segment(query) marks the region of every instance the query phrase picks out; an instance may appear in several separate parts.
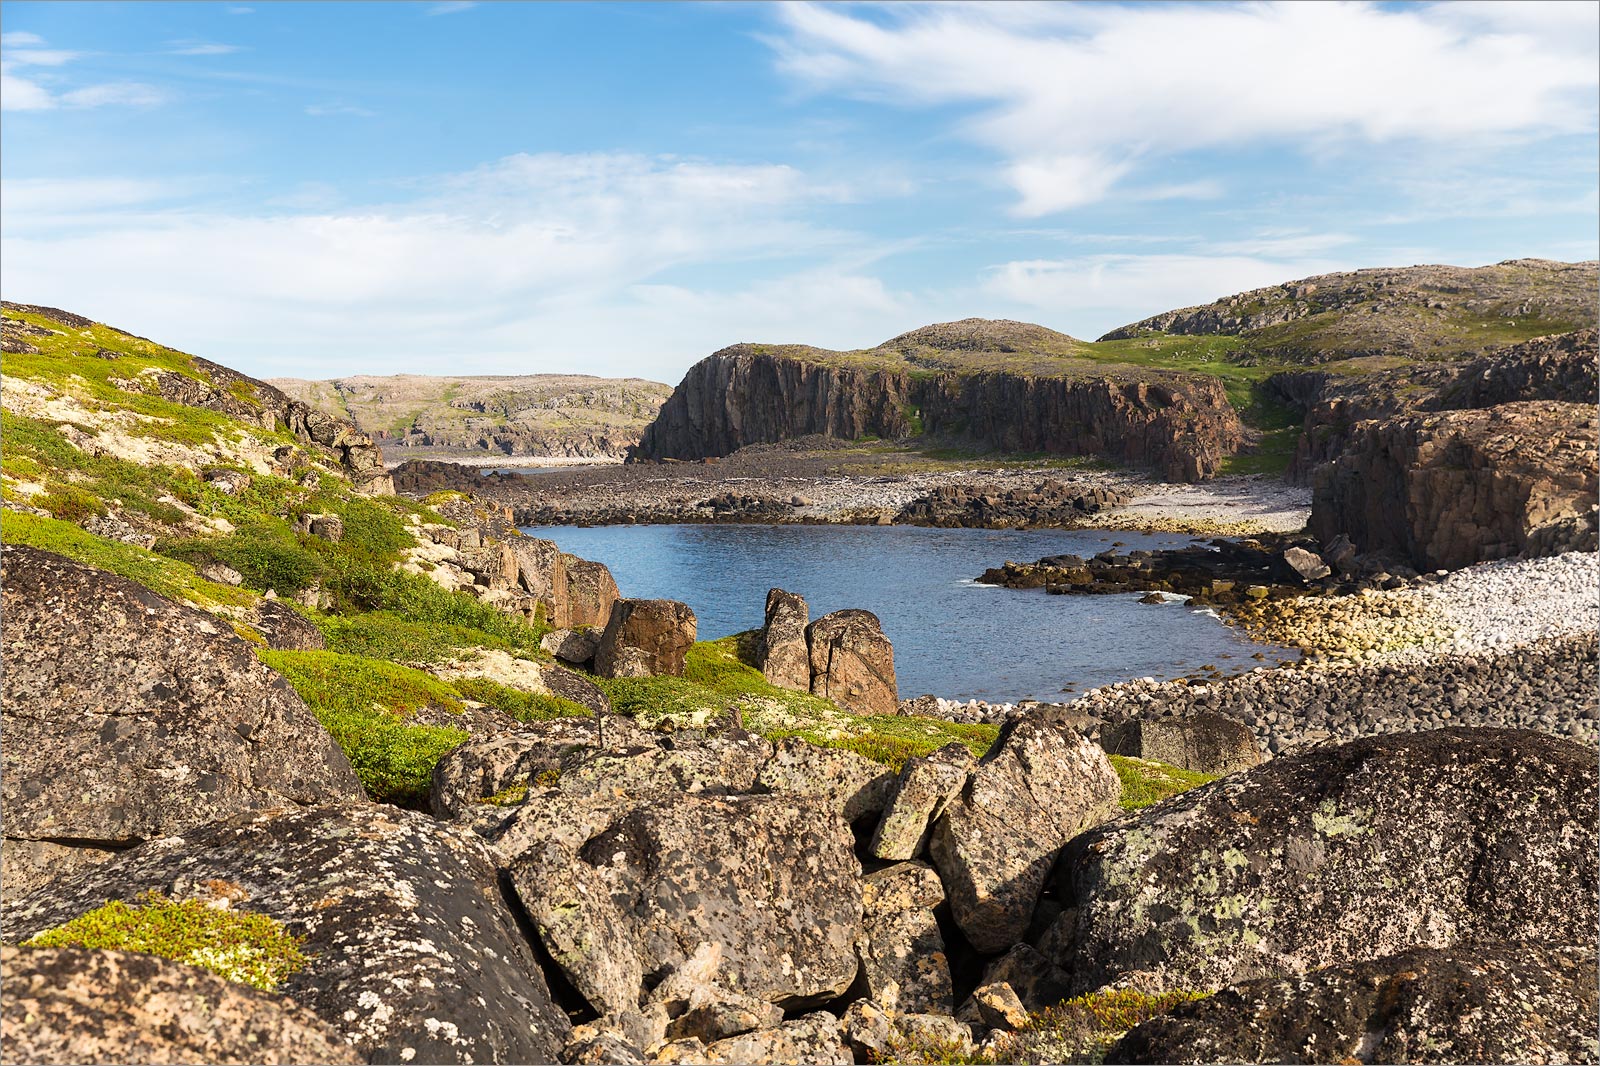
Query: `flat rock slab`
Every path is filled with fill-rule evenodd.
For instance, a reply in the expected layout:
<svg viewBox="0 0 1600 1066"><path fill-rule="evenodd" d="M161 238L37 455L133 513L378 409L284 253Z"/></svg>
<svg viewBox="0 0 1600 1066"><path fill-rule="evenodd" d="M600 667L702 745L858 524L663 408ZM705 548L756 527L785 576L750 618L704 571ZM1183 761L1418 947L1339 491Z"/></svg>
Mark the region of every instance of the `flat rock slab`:
<svg viewBox="0 0 1600 1066"><path fill-rule="evenodd" d="M7 912L6 935L20 940L78 916L111 899L133 901L152 890L180 899L203 895L211 880L230 882L244 891L240 907L269 915L303 938L308 967L286 979L283 992L332 1026L371 1062L554 1062L571 1029L565 1016L552 1003L541 971L498 887L494 866L478 838L417 813L372 803L257 812L149 843L15 902Z"/></svg>

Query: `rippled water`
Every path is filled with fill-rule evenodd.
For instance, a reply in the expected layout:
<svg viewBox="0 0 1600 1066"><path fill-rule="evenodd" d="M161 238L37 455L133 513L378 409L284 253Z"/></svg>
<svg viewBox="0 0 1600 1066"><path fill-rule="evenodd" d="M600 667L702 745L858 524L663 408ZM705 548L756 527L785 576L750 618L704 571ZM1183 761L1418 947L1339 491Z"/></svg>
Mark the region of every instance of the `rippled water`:
<svg viewBox="0 0 1600 1066"><path fill-rule="evenodd" d="M1188 536L1104 531L1007 531L851 526L659 525L590 527L529 527L527 533L554 541L568 552L607 564L625 596L681 599L695 610L702 640L761 626L767 589L779 587L805 595L814 617L845 607L876 612L893 644L902 698L928 692L951 698L1062 700L1091 686L1143 676L1178 677L1209 663L1231 673L1257 665L1249 656L1259 649L1275 659L1294 653L1250 643L1208 613L1177 605L1139 605L1137 595L1051 596L1040 590L1011 590L976 584L971 579L1007 560L1030 561L1052 554L1094 555L1121 541L1127 550L1189 544Z"/></svg>

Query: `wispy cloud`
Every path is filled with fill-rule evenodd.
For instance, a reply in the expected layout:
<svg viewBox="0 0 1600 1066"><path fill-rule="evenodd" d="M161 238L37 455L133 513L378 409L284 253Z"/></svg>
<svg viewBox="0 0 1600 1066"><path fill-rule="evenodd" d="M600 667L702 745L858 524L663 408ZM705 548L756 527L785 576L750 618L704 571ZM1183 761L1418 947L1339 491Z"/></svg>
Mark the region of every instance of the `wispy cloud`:
<svg viewBox="0 0 1600 1066"><path fill-rule="evenodd" d="M169 42L171 46L167 54L190 56L209 56L233 54L242 50L241 46L229 44L212 42L187 40Z"/></svg>
<svg viewBox="0 0 1600 1066"><path fill-rule="evenodd" d="M466 11L478 6L477 0L441 0L443 1L429 4L425 12L429 16L440 16L454 14Z"/></svg>
<svg viewBox="0 0 1600 1066"><path fill-rule="evenodd" d="M0 34L0 46L9 47L21 47L40 46L45 43L44 39L38 35L30 32L20 31L14 31Z"/></svg>
<svg viewBox="0 0 1600 1066"><path fill-rule="evenodd" d="M0 37L0 110L15 112L52 110L58 108L91 108L110 105L141 107L155 106L168 100L167 94L154 86L136 82L120 82L93 84L62 91L50 87L60 79L55 75L23 75L16 72L20 69L62 67L79 58L83 53L39 47L47 43L35 33L11 32Z"/></svg>
<svg viewBox="0 0 1600 1066"><path fill-rule="evenodd" d="M231 15L249 15L255 13L255 9L253 7L241 5L227 7L227 13Z"/></svg>
<svg viewBox="0 0 1600 1066"><path fill-rule="evenodd" d="M369 109L353 105L341 104L314 104L306 106L303 110L305 114L316 117L334 117L338 116L353 117L374 117L376 113Z"/></svg>
<svg viewBox="0 0 1600 1066"><path fill-rule="evenodd" d="M956 129L998 153L1002 178L1017 191L1016 214L1036 217L1096 203L1177 154L1231 146L1284 145L1325 152L1351 145L1417 141L1501 148L1498 138L1594 130L1600 8L1592 4L1419 4L1393 8L1365 3L1292 3L1113 5L899 5L849 8L792 2L781 9L782 34L772 40L782 70L811 87L909 107L956 105L968 110Z"/></svg>

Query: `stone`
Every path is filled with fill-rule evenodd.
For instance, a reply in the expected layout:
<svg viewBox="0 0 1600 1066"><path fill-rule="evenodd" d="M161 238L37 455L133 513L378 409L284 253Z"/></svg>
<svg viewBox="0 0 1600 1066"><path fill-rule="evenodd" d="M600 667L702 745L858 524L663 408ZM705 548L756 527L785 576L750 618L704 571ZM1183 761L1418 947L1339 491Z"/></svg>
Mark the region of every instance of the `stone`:
<svg viewBox="0 0 1600 1066"><path fill-rule="evenodd" d="M269 915L303 937L308 967L287 977L282 992L337 1030L368 1062L553 1062L569 1036L568 1018L552 1003L541 969L500 892L492 857L478 838L419 813L363 802L250 813L159 839L8 903L6 935L24 939L114 899L133 901L152 890L176 899L209 897L208 881L230 881L243 892L237 906Z"/></svg>
<svg viewBox="0 0 1600 1066"><path fill-rule="evenodd" d="M857 973L854 943L861 926L862 903L852 835L841 817L800 796L662 794L620 804L614 794L596 794L610 808L596 813L600 829L586 828L572 835L581 844L551 841L543 832L520 837L531 845L510 862L510 880L552 957L596 1010L636 1008L645 976L681 966L701 944L720 943L723 958L719 981L729 988L790 1010L827 1002L847 989ZM498 844L508 855L507 839L527 814L520 812Z"/></svg>
<svg viewBox="0 0 1600 1066"><path fill-rule="evenodd" d="M6 994L0 1012L0 1031L9 1061L46 1064L133 1062L156 1064L214 1063L221 1064L362 1063L366 1061L320 1018L286 997L232 982L198 968L151 955L102 950L62 949L25 949L0 947Z"/></svg>
<svg viewBox="0 0 1600 1066"><path fill-rule="evenodd" d="M250 623L264 638L268 647L275 650L326 650L326 640L321 630L304 615L282 601L263 598L254 608Z"/></svg>
<svg viewBox="0 0 1600 1066"><path fill-rule="evenodd" d="M603 677L683 676L686 653L696 640L696 621L693 611L686 604L669 600L619 599L614 605L595 655L595 672Z"/></svg>
<svg viewBox="0 0 1600 1066"><path fill-rule="evenodd" d="M1054 882L1064 913L1037 943L1043 953L1072 974L1075 995L1115 982L1157 991L1175 988L1210 990L1266 976L1291 975L1420 947L1446 947L1474 940L1589 942L1600 916L1600 888L1595 867L1597 778L1593 749L1536 732L1475 728L1382 735L1300 749L1088 832L1072 841L1061 857Z"/></svg>
<svg viewBox="0 0 1600 1066"><path fill-rule="evenodd" d="M894 1030L889 1014L883 1008L869 1000L857 999L847 1008L841 1018L840 1029L847 1047L855 1053L858 1061L887 1061L894 1035Z"/></svg>
<svg viewBox="0 0 1600 1066"><path fill-rule="evenodd" d="M1028 943L1020 943L1000 957L987 964L982 975L982 985L1006 984L1017 995L1027 1011L1036 1012L1056 1005L1070 996L1070 976Z"/></svg>
<svg viewBox="0 0 1600 1066"><path fill-rule="evenodd" d="M545 635L541 640L540 648L560 661L571 665L582 666L591 663L599 646L599 634L589 630L557 629Z"/></svg>
<svg viewBox="0 0 1600 1066"><path fill-rule="evenodd" d="M568 627L590 627L601 630L609 620L613 606L620 597L618 587L610 571L604 564L568 555L564 557L566 578L565 614L560 623Z"/></svg>
<svg viewBox="0 0 1600 1066"><path fill-rule="evenodd" d="M344 534L344 522L337 514L324 514L310 517L309 530L312 535L334 543L340 542Z"/></svg>
<svg viewBox="0 0 1600 1066"><path fill-rule="evenodd" d="M202 577L211 581L236 587L242 585L244 576L236 570L220 562L212 562L197 567L196 572Z"/></svg>
<svg viewBox="0 0 1600 1066"><path fill-rule="evenodd" d="M28 546L6 545L3 556L3 723L4 892L12 897L147 840L257 808L365 798L348 760L285 680L258 660L253 646L209 614L173 603L128 580Z"/></svg>
<svg viewBox="0 0 1600 1066"><path fill-rule="evenodd" d="M607 717L612 715L612 707L608 697L595 683L579 673L557 666L541 664L540 671L542 681L550 693L582 706L597 716Z"/></svg>
<svg viewBox="0 0 1600 1066"><path fill-rule="evenodd" d="M906 1038L918 1045L948 1048L954 1054L970 1054L972 1049L972 1032L967 1025L946 1014L912 1013L903 1013L895 1017L895 1028Z"/></svg>
<svg viewBox="0 0 1600 1066"><path fill-rule="evenodd" d="M1037 711L1014 717L934 824L928 851L945 884L955 922L978 951L987 954L1001 953L1023 939L1045 881L1063 845L1080 832L1117 814L1122 784L1100 746Z"/></svg>
<svg viewBox="0 0 1600 1066"><path fill-rule="evenodd" d="M892 645L884 635L878 618L870 612L859 610L842 610L824 616L805 628L810 658L810 691L815 695L832 700L845 709L860 714L894 714L899 710Z"/></svg>
<svg viewBox="0 0 1600 1066"><path fill-rule="evenodd" d="M878 826L869 845L869 851L875 858L894 861L909 860L924 851L932 822L938 818L951 798L962 788L977 760L965 744L953 743L928 755L908 759L902 769Z"/></svg>
<svg viewBox="0 0 1600 1066"><path fill-rule="evenodd" d="M983 1025L989 1028L1014 1032L1026 1027L1028 1023L1027 1011L1017 993L1005 981L982 985L971 994Z"/></svg>
<svg viewBox="0 0 1600 1066"><path fill-rule="evenodd" d="M930 910L944 902L945 894L943 885L936 870L923 862L903 862L874 871L862 877L861 886L864 913L872 915L888 915L908 910Z"/></svg>
<svg viewBox="0 0 1600 1066"><path fill-rule="evenodd" d="M816 799L851 823L883 811L896 779L892 770L847 750L818 747L799 738L790 737L778 740L770 759L759 773L758 783L761 788L772 793L807 795Z"/></svg>
<svg viewBox="0 0 1600 1066"><path fill-rule="evenodd" d="M1488 943L1446 948L1414 948L1396 955L1318 970L1301 977L1265 979L1230 987L1206 999L1182 1005L1129 1031L1107 1054L1108 1063L1314 1062L1444 1063L1521 1063L1594 1062L1600 1053L1596 1034L1596 957L1592 938L1586 946Z"/></svg>
<svg viewBox="0 0 1600 1066"><path fill-rule="evenodd" d="M891 1012L934 1013L950 1014L955 1006L951 973L943 939L932 910L919 909L872 914L864 917L858 949L867 996Z"/></svg>
<svg viewBox="0 0 1600 1066"><path fill-rule="evenodd" d="M830 1013L818 1011L780 1025L718 1041L706 1047L706 1062L747 1065L762 1063L803 1063L807 1066L853 1066L855 1059L845 1047L840 1035L838 1018Z"/></svg>
<svg viewBox="0 0 1600 1066"><path fill-rule="evenodd" d="M1263 760L1253 732L1245 723L1226 716L1202 713L1193 715L1137 718L1104 725L1098 740L1106 752L1154 761L1188 770L1217 775L1230 773L1257 765Z"/></svg>
<svg viewBox="0 0 1600 1066"><path fill-rule="evenodd" d="M1316 581L1331 575L1332 570L1320 555L1298 546L1285 549L1282 556L1285 563L1306 582Z"/></svg>
<svg viewBox="0 0 1600 1066"><path fill-rule="evenodd" d="M606 1032L599 1033L579 1032L587 1027L579 1026L574 1029L574 1037L562 1051L559 1061L570 1066L643 1066L648 1061L640 1047L617 1034Z"/></svg>
<svg viewBox="0 0 1600 1066"><path fill-rule="evenodd" d="M507 538L500 543L501 569L512 585L544 604L544 616L551 625L567 627L567 588L566 557L552 541L518 535Z"/></svg>
<svg viewBox="0 0 1600 1066"><path fill-rule="evenodd" d="M765 619L760 638L758 657L763 674L769 682L778 687L805 692L811 691L811 668L807 632L809 609L803 597L774 588L768 592L765 609Z"/></svg>

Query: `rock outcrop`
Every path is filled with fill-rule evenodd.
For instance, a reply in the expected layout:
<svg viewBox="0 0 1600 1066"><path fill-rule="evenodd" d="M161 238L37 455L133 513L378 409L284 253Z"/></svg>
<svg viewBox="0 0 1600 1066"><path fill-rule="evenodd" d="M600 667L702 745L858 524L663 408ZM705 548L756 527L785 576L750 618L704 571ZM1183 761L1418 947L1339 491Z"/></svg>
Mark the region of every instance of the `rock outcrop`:
<svg viewBox="0 0 1600 1066"><path fill-rule="evenodd" d="M758 656L763 676L775 686L805 692L811 689L810 653L807 638L809 610L804 597L773 588L768 594Z"/></svg>
<svg viewBox="0 0 1600 1066"><path fill-rule="evenodd" d="M1591 943L1600 908L1595 860L1597 772L1592 749L1540 734L1496 729L1453 729L1373 737L1295 752L1085 833L1067 845L1056 869L1056 890L1065 912L1039 942L1042 951L1070 973L1076 993L1118 982L1154 990L1181 988L1209 990L1270 975L1297 974L1421 947L1447 947L1479 940Z"/></svg>
<svg viewBox="0 0 1600 1066"><path fill-rule="evenodd" d="M1108 1063L1321 1062L1405 1063L1588 1063L1600 1058L1600 1042L1596 1038L1596 956L1592 942L1584 947L1519 944L1485 944L1446 949L1415 949L1384 958L1316 971L1303 977L1250 982L1174 1009L1131 1030L1105 1057Z"/></svg>
<svg viewBox="0 0 1600 1066"><path fill-rule="evenodd" d="M1595 405L1532 401L1361 424L1338 459L1316 469L1310 532L1325 543L1345 535L1364 553L1393 553L1419 569L1454 568L1529 552L1552 554L1567 550L1594 550L1592 516L1598 490Z"/></svg>
<svg viewBox="0 0 1600 1066"><path fill-rule="evenodd" d="M619 599L615 602L595 655L595 671L603 677L683 676L687 651L696 641L696 618L688 605L672 600Z"/></svg>
<svg viewBox="0 0 1600 1066"><path fill-rule="evenodd" d="M1241 721L1221 715L1198 714L1181 717L1141 717L1108 724L1100 731L1099 742L1108 753L1152 760L1184 769L1212 774L1225 774L1258 765L1262 757L1251 729Z"/></svg>
<svg viewBox="0 0 1600 1066"><path fill-rule="evenodd" d="M366 1061L320 1018L283 996L259 991L187 965L150 955L101 950L61 949L21 949L5 946L0 952L6 992L0 1012L0 1033L8 1061L71 1066L88 1063L134 1062L152 1064L212 1063L220 1066L305 1063L358 1064Z"/></svg>
<svg viewBox="0 0 1600 1066"><path fill-rule="evenodd" d="M284 994L319 1016L370 1062L555 1062L571 1027L551 1001L542 972L499 888L490 855L476 836L419 814L373 803L255 812L155 841L19 899L10 899L6 917L7 936L26 937L69 920L111 899L134 901L152 889L177 899L206 897L208 882L229 882L243 895L239 905L266 914L305 938L306 968L285 979Z"/></svg>
<svg viewBox="0 0 1600 1066"><path fill-rule="evenodd" d="M1076 732L1038 713L1014 719L933 825L929 846L931 860L943 879L954 920L978 952L998 953L1022 941L1044 885L1064 844L1084 830L1116 814L1122 784L1101 748Z"/></svg>
<svg viewBox="0 0 1600 1066"><path fill-rule="evenodd" d="M1242 427L1217 379L1201 375L1118 367L1075 357L1083 343L1034 325L973 319L913 331L866 352L838 353L802 346L734 345L694 365L644 434L636 454L643 459L693 459L725 455L750 444L788 440L812 434L851 440L872 436L893 439L920 433L940 435L1003 451L1041 451L1069 455L1090 455L1152 467L1172 480L1198 480L1214 475L1221 461L1242 443Z"/></svg>
<svg viewBox="0 0 1600 1066"><path fill-rule="evenodd" d="M862 714L895 714L899 707L892 645L884 635L878 617L865 610L842 610L825 615L806 627L805 636L809 651L811 693L832 700L846 709Z"/></svg>
<svg viewBox="0 0 1600 1066"><path fill-rule="evenodd" d="M16 895L150 839L258 808L365 798L347 758L283 678L260 662L253 648L212 616L171 602L128 580L34 548L9 544L3 551L4 735L4 892Z"/></svg>

